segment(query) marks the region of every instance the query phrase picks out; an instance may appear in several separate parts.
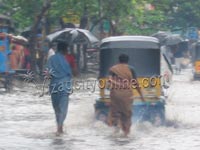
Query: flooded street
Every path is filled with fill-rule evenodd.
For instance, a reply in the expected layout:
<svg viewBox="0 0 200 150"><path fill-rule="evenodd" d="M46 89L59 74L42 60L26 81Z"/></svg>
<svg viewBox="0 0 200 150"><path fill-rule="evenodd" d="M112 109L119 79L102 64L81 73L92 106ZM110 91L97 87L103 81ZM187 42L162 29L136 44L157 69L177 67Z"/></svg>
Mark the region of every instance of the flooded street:
<svg viewBox="0 0 200 150"><path fill-rule="evenodd" d="M59 137L55 136L56 127L54 113L51 105L50 96L46 95L40 98L35 90L35 89L28 86L16 89L15 93L10 94L0 93L0 150L95 150L154 150L199 150L200 146L200 94L200 81L192 81L192 71L189 69L184 71L179 75L174 75L172 87L168 90L170 92L166 107L166 113L168 122L166 126L156 127L147 122L140 124L134 124L132 128L132 132L129 138L121 138L123 137L113 135L113 130L101 122L94 120L94 110L93 106L98 95L98 90L94 93L88 92L76 92L70 96L70 101L68 115L65 124L65 134Z"/></svg>

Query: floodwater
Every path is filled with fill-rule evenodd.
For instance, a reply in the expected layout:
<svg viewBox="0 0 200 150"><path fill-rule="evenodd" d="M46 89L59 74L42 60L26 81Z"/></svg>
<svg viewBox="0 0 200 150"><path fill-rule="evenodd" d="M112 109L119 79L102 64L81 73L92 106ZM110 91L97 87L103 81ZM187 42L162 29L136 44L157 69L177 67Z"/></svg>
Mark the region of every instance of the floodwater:
<svg viewBox="0 0 200 150"><path fill-rule="evenodd" d="M56 125L49 94L39 98L39 92L34 87L27 84L24 84L14 90L16 91L10 95L3 92L0 93L0 150L95 150L166 150L200 150L200 81L192 81L192 73L189 68L181 73L181 75L174 75L173 79L173 83L169 91L169 96L166 107L167 122L166 126L156 127L147 122L140 124L134 124L132 127L132 132L128 138L124 138L119 135L113 134L113 129L94 119L94 110L93 105L98 95L98 90L95 93L79 91L73 93L70 97L70 101L68 115L65 124L65 134L59 137L55 135Z"/></svg>

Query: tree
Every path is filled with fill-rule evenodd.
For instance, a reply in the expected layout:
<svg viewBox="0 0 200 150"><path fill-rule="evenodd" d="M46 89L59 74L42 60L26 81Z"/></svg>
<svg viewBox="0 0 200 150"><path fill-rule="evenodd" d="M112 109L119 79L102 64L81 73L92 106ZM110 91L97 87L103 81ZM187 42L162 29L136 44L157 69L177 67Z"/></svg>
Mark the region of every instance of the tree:
<svg viewBox="0 0 200 150"><path fill-rule="evenodd" d="M58 27L60 18L63 16L67 16L68 12L74 14L80 18L81 27L84 28L88 27L88 23L92 24L88 29L92 30L96 26L103 32L108 29L109 33L105 36L124 34L130 34L149 35L159 30L169 30L175 27L181 27L185 28L189 26L193 26L200 27L199 19L200 21L200 10L198 7L200 3L200 0L197 0L192 3L185 0L118 0L83 0L85 1L77 0L51 0L51 7L48 12L47 16L48 24L53 30ZM11 15L16 24L18 29L24 30L25 28L30 26L33 27L37 21L36 16L41 12L43 4L43 0L1 0L0 7L0 13ZM32 47L35 41L31 39L32 43ZM32 55L36 55L33 52ZM33 33L35 34L35 30Z"/></svg>
<svg viewBox="0 0 200 150"><path fill-rule="evenodd" d="M50 5L50 1L49 3L47 3L44 5L43 5L42 9L38 15L37 15L34 23L32 27L31 26L30 35L31 35L29 41L29 47L31 48L29 48L31 55L31 70L35 72L36 72L36 52L35 48L37 43L37 38L36 40L37 35L37 31L39 24L40 23L42 18L45 14L45 12L49 9Z"/></svg>
<svg viewBox="0 0 200 150"><path fill-rule="evenodd" d="M172 17L174 18L173 21L173 26L186 27L191 26L195 26L200 27L199 18L200 20L200 10L199 8L200 0L196 0L192 2L192 3L186 0L175 0L173 4L173 12Z"/></svg>

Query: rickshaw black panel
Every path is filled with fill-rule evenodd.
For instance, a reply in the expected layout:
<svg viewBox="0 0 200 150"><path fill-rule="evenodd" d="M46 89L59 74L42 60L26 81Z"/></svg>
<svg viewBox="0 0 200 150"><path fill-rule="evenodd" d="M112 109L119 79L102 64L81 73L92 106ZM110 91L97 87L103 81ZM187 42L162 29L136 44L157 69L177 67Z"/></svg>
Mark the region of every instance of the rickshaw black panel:
<svg viewBox="0 0 200 150"><path fill-rule="evenodd" d="M198 42L193 44L192 47L192 52L191 50L192 54L192 60L193 62L198 61L200 60L200 41L198 41Z"/></svg>
<svg viewBox="0 0 200 150"><path fill-rule="evenodd" d="M104 77L108 76L108 71L109 67L110 67L118 62L118 58L120 54L124 53L128 55L129 55L129 64L133 66L134 66L135 69L138 77L145 77L149 76L160 75L160 50L158 49L147 49L141 48L143 49L135 48L119 48L115 49L105 49L101 50L100 55L100 77Z"/></svg>
<svg viewBox="0 0 200 150"><path fill-rule="evenodd" d="M196 45L195 56L195 60L199 60L198 59L200 60L200 45L198 45L200 44Z"/></svg>

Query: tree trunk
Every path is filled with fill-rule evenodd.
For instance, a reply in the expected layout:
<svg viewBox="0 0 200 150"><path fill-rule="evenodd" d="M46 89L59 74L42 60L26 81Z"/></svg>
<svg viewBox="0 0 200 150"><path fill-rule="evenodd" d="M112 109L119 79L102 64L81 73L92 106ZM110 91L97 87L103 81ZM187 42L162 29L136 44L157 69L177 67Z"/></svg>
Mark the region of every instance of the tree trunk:
<svg viewBox="0 0 200 150"><path fill-rule="evenodd" d="M50 3L50 2L46 4L48 5L43 6L43 7L40 13L36 18L36 20L32 28L31 27L30 36L29 43L30 47L31 61L31 70L34 72L36 72L36 51L35 47L36 49L37 39L37 29L40 22L42 18L45 14L45 13L50 7Z"/></svg>

